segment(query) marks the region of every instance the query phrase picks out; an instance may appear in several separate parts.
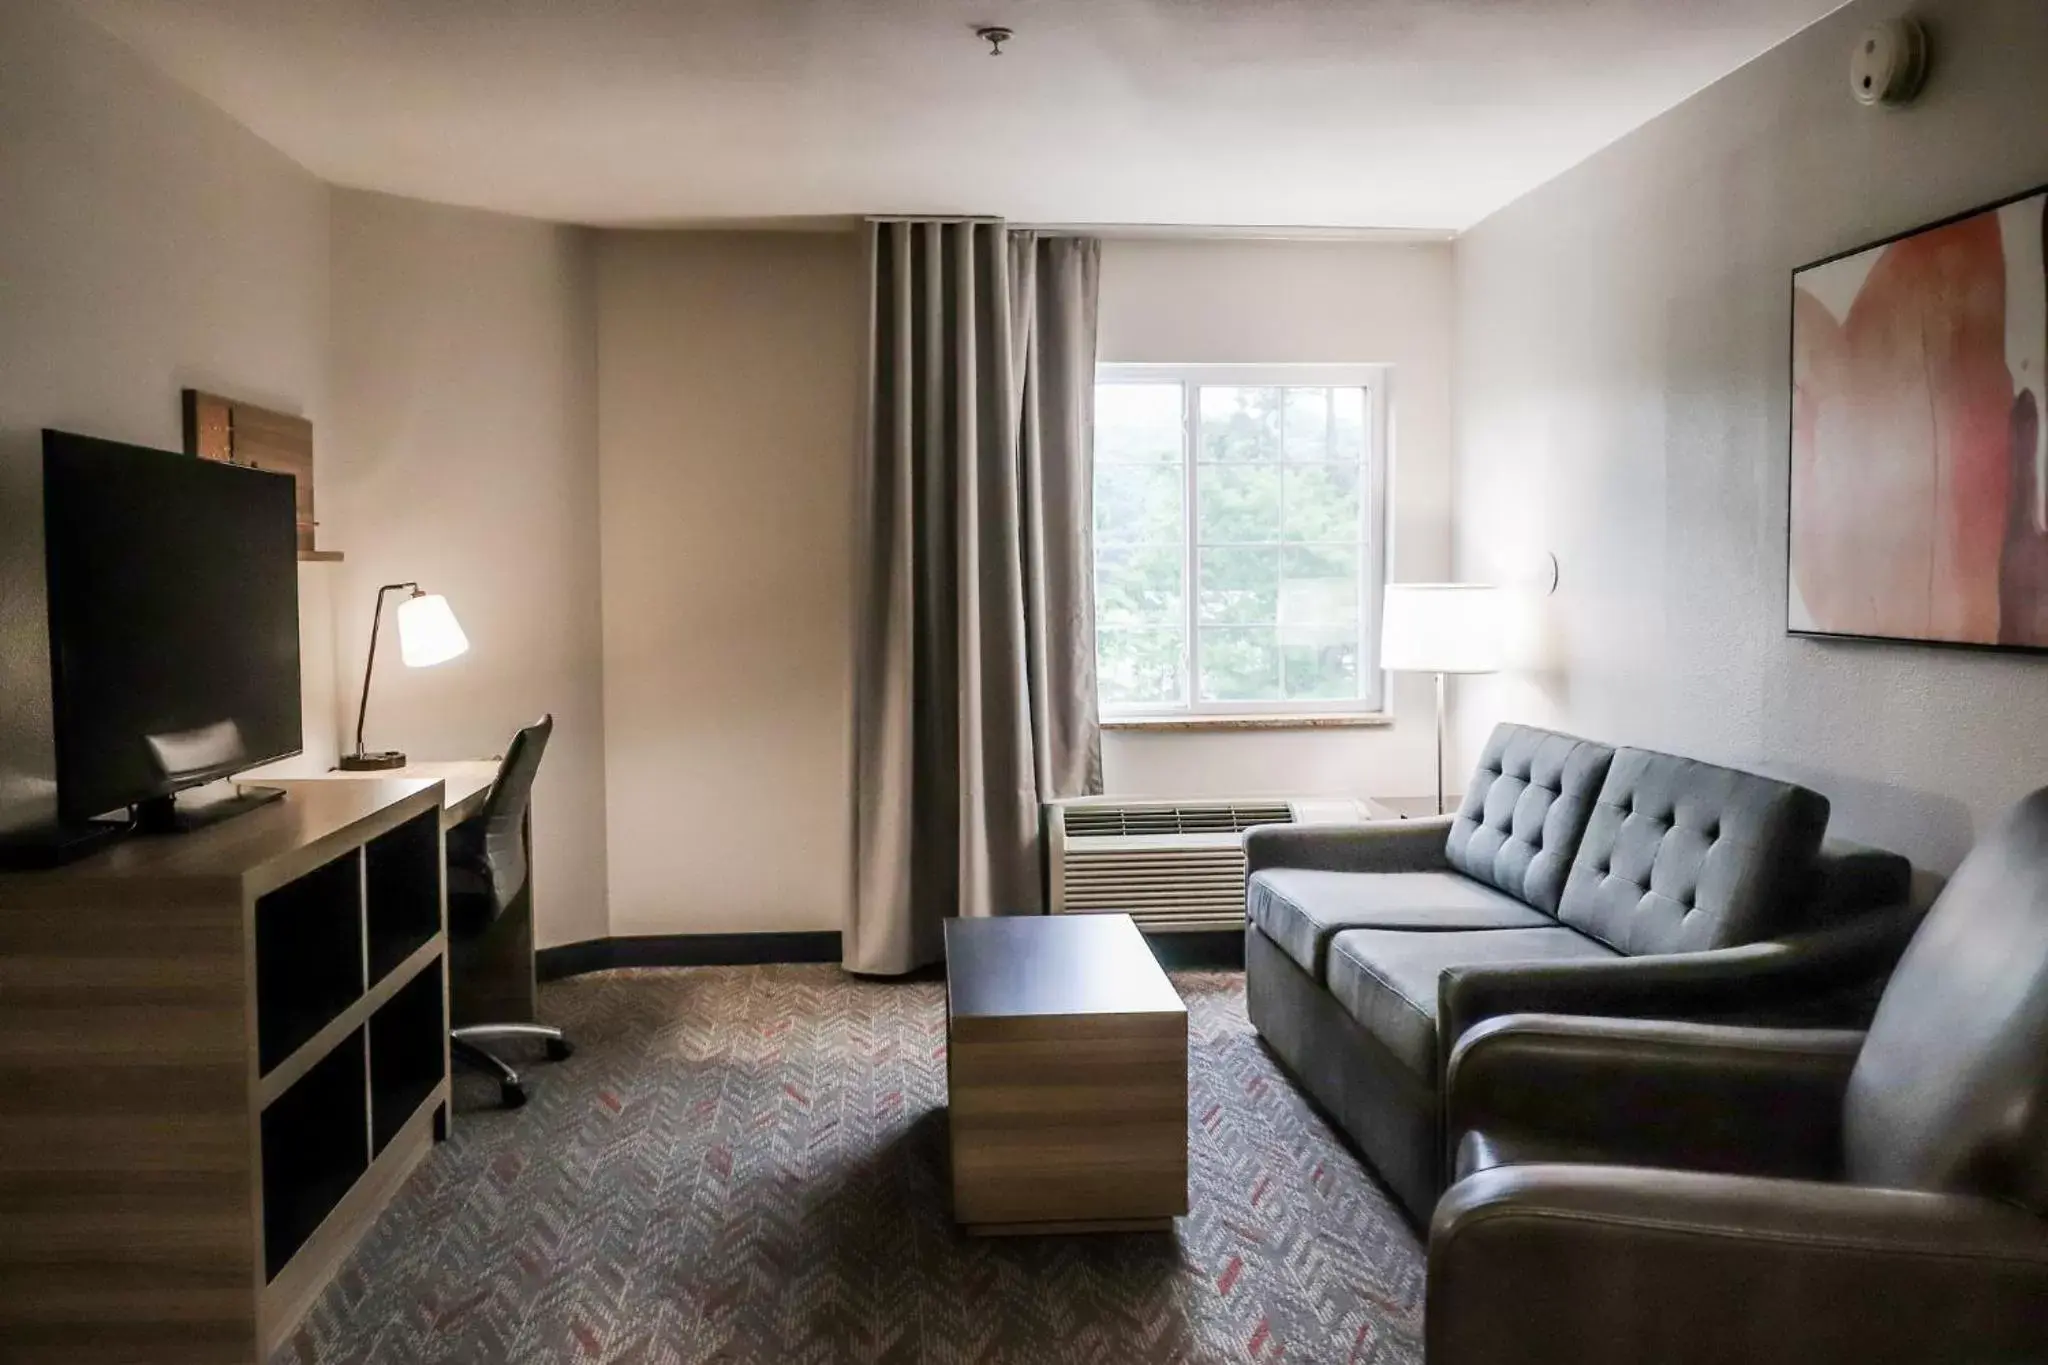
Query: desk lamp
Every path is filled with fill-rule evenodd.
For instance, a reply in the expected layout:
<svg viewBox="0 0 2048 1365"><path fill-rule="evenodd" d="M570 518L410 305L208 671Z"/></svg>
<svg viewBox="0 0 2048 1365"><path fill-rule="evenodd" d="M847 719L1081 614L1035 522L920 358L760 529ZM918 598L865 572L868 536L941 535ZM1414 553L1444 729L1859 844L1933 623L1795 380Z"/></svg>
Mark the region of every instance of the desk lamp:
<svg viewBox="0 0 2048 1365"><path fill-rule="evenodd" d="M338 767L344 771L378 771L405 767L408 756L398 751L365 752L364 726L375 663L383 600L388 593L409 590L410 596L395 609L402 661L410 668L431 667L467 652L468 640L443 596L424 593L416 582L381 586L376 599L353 752L340 757Z"/></svg>

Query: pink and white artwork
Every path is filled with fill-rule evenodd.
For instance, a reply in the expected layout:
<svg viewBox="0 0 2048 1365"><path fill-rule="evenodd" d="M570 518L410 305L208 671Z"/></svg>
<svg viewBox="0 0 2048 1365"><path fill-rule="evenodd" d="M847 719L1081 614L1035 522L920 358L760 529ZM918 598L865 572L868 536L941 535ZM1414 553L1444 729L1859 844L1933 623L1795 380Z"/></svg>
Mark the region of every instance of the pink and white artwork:
<svg viewBox="0 0 2048 1365"><path fill-rule="evenodd" d="M1793 277L1792 424L1788 623L1792 632L2025 648L2048 648L2048 424L2044 366L2048 366L2048 190L1797 271Z"/></svg>

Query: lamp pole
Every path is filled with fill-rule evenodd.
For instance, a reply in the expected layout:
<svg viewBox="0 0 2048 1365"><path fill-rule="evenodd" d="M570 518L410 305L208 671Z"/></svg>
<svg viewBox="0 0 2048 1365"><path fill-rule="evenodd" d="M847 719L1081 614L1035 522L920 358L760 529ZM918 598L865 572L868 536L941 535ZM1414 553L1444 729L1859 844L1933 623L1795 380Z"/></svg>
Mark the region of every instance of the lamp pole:
<svg viewBox="0 0 2048 1365"><path fill-rule="evenodd" d="M366 771L403 767L405 760L404 754L393 753L367 754L364 748L364 736L367 708L380 631L382 605L386 595L392 592L410 590L415 597L423 594L416 581L381 586L377 593L358 714L354 753L342 758L339 765L346 770Z"/></svg>
<svg viewBox="0 0 2048 1365"><path fill-rule="evenodd" d="M1444 675L1436 674L1436 812L1444 815ZM359 734L356 738L356 747L362 747L362 738Z"/></svg>

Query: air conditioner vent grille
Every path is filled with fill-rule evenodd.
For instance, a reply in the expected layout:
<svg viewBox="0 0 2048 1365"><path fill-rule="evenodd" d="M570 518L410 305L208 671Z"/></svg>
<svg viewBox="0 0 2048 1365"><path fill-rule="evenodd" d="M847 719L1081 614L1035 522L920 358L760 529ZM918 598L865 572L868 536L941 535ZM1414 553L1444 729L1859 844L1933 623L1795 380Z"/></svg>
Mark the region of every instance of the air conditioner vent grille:
<svg viewBox="0 0 2048 1365"><path fill-rule="evenodd" d="M1114 805L1071 805L1062 808L1064 833L1071 838L1103 838L1198 834L1240 833L1257 825L1290 823L1294 817L1286 802L1245 803L1138 803Z"/></svg>
<svg viewBox="0 0 2048 1365"><path fill-rule="evenodd" d="M1244 921L1245 861L1242 850L1224 848L1163 853L1154 857L1133 853L1087 853L1069 850L1065 862L1062 913L1130 913L1142 926L1185 929L1241 927Z"/></svg>
<svg viewBox="0 0 2048 1365"><path fill-rule="evenodd" d="M1242 930L1244 922L1246 867L1243 832L1258 825L1295 823L1315 816L1300 814L1312 801L1259 797L1177 801L1085 798L1057 805L1048 813L1052 861L1052 908L1055 913L1127 913L1148 931Z"/></svg>

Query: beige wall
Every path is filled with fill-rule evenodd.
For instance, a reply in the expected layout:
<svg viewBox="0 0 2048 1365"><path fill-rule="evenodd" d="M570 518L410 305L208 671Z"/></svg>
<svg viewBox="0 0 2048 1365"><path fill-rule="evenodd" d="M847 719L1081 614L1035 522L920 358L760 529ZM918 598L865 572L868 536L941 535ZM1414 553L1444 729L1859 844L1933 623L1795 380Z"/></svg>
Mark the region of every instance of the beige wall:
<svg viewBox="0 0 2048 1365"><path fill-rule="evenodd" d="M324 431L328 261L328 189L210 106L172 83L108 36L49 0L0 0L0 827L47 818L54 795L48 712L48 660L41 578L39 430L46 425L173 450L181 446L180 389L199 386L309 415ZM332 674L322 663L327 626L322 568L303 568L307 745L311 757L331 757Z"/></svg>
<svg viewBox="0 0 2048 1365"><path fill-rule="evenodd" d="M599 242L599 362L605 694L611 929L615 935L838 929L849 885L850 525L863 366L865 261L856 234L606 233Z"/></svg>
<svg viewBox="0 0 2048 1365"><path fill-rule="evenodd" d="M387 655L374 702L372 739L428 758L500 753L516 725L552 708L560 725L536 794L536 892L542 943L604 935L604 802L598 599L595 281L586 233L330 189L58 4L0 0L0 185L12 186L0 224L0 584L40 583L39 429L46 424L175 450L181 443L179 389L194 385L309 415L315 422L322 543L347 561L300 566L306 754L290 766L325 769L352 719L371 596L376 583L415 577L449 595L473 639L472 654L440 669L411 673ZM52 796L43 600L38 589L0 599L0 826L46 818Z"/></svg>
<svg viewBox="0 0 2048 1365"><path fill-rule="evenodd" d="M348 556L335 580L341 731L352 733L363 657L377 586L411 579L446 596L472 643L468 654L429 670L402 667L388 611L366 742L423 759L500 755L516 729L548 711L557 726L534 789L535 930L542 946L605 935L605 791L598 570L595 282L589 235L578 230L353 191L334 192L332 402L335 415L319 456L327 473L322 539Z"/></svg>
<svg viewBox="0 0 2048 1365"><path fill-rule="evenodd" d="M1788 638L1784 633L1789 275L1796 266L2048 181L2047 7L2038 0L1919 0L1936 48L1932 83L1910 110L1861 109L1845 90L1851 41L1864 25L1910 8L1901 0L1866 0L1832 17L1480 225L1457 245L1459 369L1456 538L1460 571L1482 577L1548 549L1562 560L1561 592L1522 600L1521 672L1468 690L1457 727L1467 759L1495 719L1524 718L1792 775L1833 797L1838 831L1895 847L1934 869L1951 867L1995 810L2048 777L2048 664L2039 659Z"/></svg>
<svg viewBox="0 0 2048 1365"><path fill-rule="evenodd" d="M1391 581L1441 579L1448 566L1452 249L1444 244L1129 239L1104 244L1098 354L1103 363L1379 363L1392 365ZM1434 791L1433 698L1429 679L1399 675L1392 680L1395 724L1388 728L1174 733L1113 732L1104 736L1105 781L1111 793L1140 795L1333 794L1395 796Z"/></svg>

